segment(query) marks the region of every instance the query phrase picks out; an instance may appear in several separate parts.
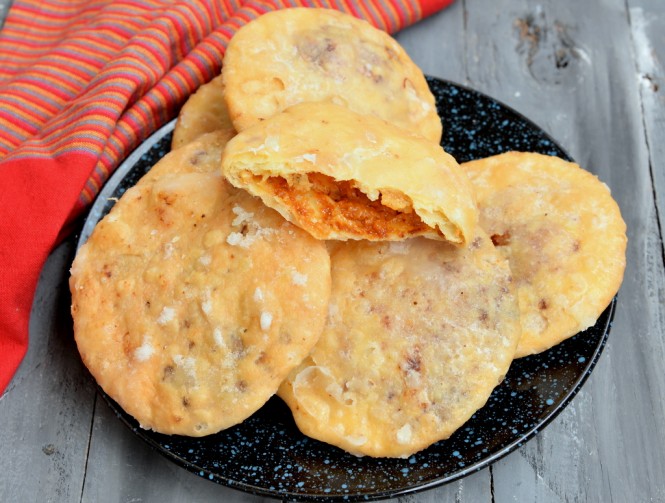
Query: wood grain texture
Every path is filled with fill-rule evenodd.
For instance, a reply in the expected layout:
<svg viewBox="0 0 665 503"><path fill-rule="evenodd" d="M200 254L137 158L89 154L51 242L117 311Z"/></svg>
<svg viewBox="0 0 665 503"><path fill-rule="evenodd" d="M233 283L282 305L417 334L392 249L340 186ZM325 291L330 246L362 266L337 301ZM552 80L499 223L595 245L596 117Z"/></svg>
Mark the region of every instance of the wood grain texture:
<svg viewBox="0 0 665 503"><path fill-rule="evenodd" d="M665 159L665 2L658 0L630 0L628 4L636 69L639 86L644 125L649 155L649 162L656 203L657 215L661 236L665 233L665 170L663 166Z"/></svg>
<svg viewBox="0 0 665 503"><path fill-rule="evenodd" d="M96 402L95 413L85 484L81 501L93 503L102 502L140 502L161 501L185 502L222 501L232 503L256 503L264 500L213 483L183 469L159 454L137 437L120 421L102 398L98 397Z"/></svg>
<svg viewBox="0 0 665 503"><path fill-rule="evenodd" d="M665 281L663 239L665 212L665 3L661 0L592 0L585 2L561 2L557 0L457 0L453 6L400 33L397 38L425 73L471 86L510 105L549 132L579 163L610 186L629 228L628 265L609 342L592 376L571 404L533 440L491 467L452 484L398 499L401 503L468 502L665 502L665 329ZM43 271L31 318L31 345L27 357L7 392L0 399L0 501L124 502L224 501L252 503L265 500L211 483L172 464L133 435L96 395L91 380L81 364L71 337L66 282L71 244L54 251Z"/></svg>
<svg viewBox="0 0 665 503"><path fill-rule="evenodd" d="M85 372L74 343L69 312L70 300L66 283L68 276L68 263L71 259L72 246L68 244L57 249L51 256L43 269L33 305L30 322L30 344L28 352L17 373L0 401L0 445L2 449L0 460L0 501L79 501L83 483L95 392L93 383Z"/></svg>

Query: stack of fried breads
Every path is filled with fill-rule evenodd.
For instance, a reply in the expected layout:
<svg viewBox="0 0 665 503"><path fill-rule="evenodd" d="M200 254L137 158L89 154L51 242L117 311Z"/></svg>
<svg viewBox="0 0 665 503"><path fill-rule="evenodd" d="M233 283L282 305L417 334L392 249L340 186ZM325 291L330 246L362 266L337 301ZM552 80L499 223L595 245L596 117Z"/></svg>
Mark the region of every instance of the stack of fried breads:
<svg viewBox="0 0 665 503"><path fill-rule="evenodd" d="M101 387L145 428L168 434L199 436L212 434L245 420L277 392L290 408L297 425L304 434L359 456L406 457L450 435L484 405L515 359L541 352L593 325L619 289L625 268L626 227L606 185L574 163L535 153L511 152L459 165L441 146L442 124L424 75L393 38L365 22L333 10L294 8L267 13L241 28L229 43L221 75L199 89L182 108L174 132L172 148L101 220L73 263L70 282L76 342L83 360Z"/></svg>

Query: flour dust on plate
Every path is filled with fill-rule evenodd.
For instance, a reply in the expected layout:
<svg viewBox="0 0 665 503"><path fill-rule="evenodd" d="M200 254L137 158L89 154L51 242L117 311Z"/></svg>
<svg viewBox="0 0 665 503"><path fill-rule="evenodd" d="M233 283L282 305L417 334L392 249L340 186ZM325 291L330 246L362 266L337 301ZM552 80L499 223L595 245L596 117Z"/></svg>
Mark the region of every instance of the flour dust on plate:
<svg viewBox="0 0 665 503"><path fill-rule="evenodd" d="M570 402L591 372L607 340L616 302L615 298L592 327L543 353L515 360L506 378L494 391L484 407L453 435L406 459L356 457L339 449L306 437L298 430L286 405L275 397L243 423L211 436L199 438L164 435L144 430L100 389L102 395L121 420L137 435L170 460L206 479L253 494L302 501L336 501L373 500L416 492L451 482L486 467L520 446L540 431ZM512 150L536 152L571 159L544 131L521 115L490 97L453 83L428 77L443 124L443 146L459 163ZM118 198L169 151L174 121L155 133L120 166L99 195L84 225L78 246L87 239L96 224L110 209Z"/></svg>

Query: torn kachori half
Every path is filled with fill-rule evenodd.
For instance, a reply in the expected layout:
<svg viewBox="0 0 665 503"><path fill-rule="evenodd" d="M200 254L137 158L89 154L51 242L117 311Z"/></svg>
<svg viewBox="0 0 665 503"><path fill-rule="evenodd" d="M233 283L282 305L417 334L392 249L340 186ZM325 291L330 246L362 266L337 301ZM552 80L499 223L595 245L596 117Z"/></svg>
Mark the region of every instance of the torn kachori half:
<svg viewBox="0 0 665 503"><path fill-rule="evenodd" d="M163 433L202 436L217 432L247 418L272 396L285 376L309 353L324 327L330 291L329 256L324 245L290 223L256 199L228 185L218 169L225 136L213 132L165 156L137 185L127 190L108 215L99 222L86 244L81 247L72 266L70 283L76 343L86 366L106 393L145 428Z"/></svg>
<svg viewBox="0 0 665 503"><path fill-rule="evenodd" d="M436 143L441 141L442 125L435 106L435 101L422 72L397 42L385 32L375 28L365 21L334 10L310 8L289 8L266 13L239 29L230 41L224 57L223 77L225 98L235 129L241 131L297 103L331 99L359 113L374 115L410 131L416 132Z"/></svg>
<svg viewBox="0 0 665 503"><path fill-rule="evenodd" d="M187 100L180 111L174 128L171 146L173 150L184 145L206 133L222 130L232 136L235 131L223 98L223 84L221 75L203 85L193 94Z"/></svg>
<svg viewBox="0 0 665 503"><path fill-rule="evenodd" d="M515 356L519 357L541 352L593 325L617 292L621 284L625 267L626 227L617 204L611 196L608 187L592 174L575 164L556 157L533 153L511 152L462 164L473 184L480 212L480 225L508 260L518 289L523 333Z"/></svg>
<svg viewBox="0 0 665 503"><path fill-rule="evenodd" d="M477 220L477 210L472 195L471 185L455 160L438 145L373 116L363 116L328 101L296 105L240 133L230 141L222 157L223 173L232 184L261 198L264 203L280 212L285 218L306 230L319 239L335 239L401 240L408 237L421 236L463 244L472 236Z"/></svg>
<svg viewBox="0 0 665 503"><path fill-rule="evenodd" d="M389 457L407 457L439 440L447 438L485 404L492 391L502 380L509 369L520 334L519 312L508 263L495 249L488 236L479 231L465 247L457 247L444 242L420 238L396 242L351 241L331 244L332 289L327 324L320 339L309 356L280 387L278 394L288 404L301 431L306 435L339 447L358 456Z"/></svg>

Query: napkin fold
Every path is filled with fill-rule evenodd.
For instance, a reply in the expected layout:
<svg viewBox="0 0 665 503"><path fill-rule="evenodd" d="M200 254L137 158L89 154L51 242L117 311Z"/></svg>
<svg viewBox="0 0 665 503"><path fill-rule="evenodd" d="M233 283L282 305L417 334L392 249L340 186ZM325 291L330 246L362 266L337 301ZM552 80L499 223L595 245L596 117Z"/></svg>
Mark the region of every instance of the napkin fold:
<svg viewBox="0 0 665 503"><path fill-rule="evenodd" d="M45 259L80 214L86 209L115 167L150 134L174 117L186 98L200 85L207 82L220 72L224 50L233 33L248 21L269 10L292 6L327 7L347 12L393 33L449 5L454 0L238 0L15 0L0 34L0 268L0 393L4 392L27 350L29 318L35 289Z"/></svg>

